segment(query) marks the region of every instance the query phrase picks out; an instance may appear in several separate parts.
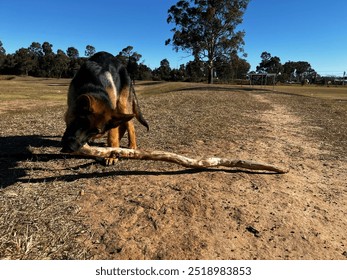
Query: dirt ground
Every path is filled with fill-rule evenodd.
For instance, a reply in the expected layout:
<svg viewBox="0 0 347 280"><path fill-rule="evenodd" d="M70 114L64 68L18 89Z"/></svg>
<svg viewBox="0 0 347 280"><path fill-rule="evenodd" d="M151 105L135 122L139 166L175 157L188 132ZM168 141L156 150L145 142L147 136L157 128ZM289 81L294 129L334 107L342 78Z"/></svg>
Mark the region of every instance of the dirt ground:
<svg viewBox="0 0 347 280"><path fill-rule="evenodd" d="M91 159L74 157L60 154L60 140L65 128L63 118L65 107L61 105L1 113L0 119L0 259L343 259L347 259L347 136L347 105L345 101L326 100L253 89L203 85L167 93L138 95L144 115L150 125L150 132L136 123L139 148L150 150L166 150L193 157L213 156L254 160L289 168L290 172L282 175L223 168L204 170L187 169L174 164L149 161L121 160L115 166L106 167Z"/></svg>

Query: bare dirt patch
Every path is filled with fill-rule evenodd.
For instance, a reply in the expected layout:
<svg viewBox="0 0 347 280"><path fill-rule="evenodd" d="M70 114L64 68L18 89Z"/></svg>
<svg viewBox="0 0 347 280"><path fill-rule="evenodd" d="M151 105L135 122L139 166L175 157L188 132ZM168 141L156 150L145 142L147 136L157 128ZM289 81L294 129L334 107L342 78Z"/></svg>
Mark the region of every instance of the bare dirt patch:
<svg viewBox="0 0 347 280"><path fill-rule="evenodd" d="M346 259L347 200L346 109L340 102L249 89L218 86L212 87L200 86L167 93L138 96L144 114L150 124L150 132L146 133L141 126L137 126L139 148L171 151L190 156L217 156L262 161L290 168L290 173L282 175L219 168L208 170L187 169L173 164L145 161L122 160L115 166L105 167L90 159L60 155L60 138L64 130L63 116L64 105L23 112L3 113L0 122L0 181L0 258L5 259L257 259Z"/></svg>

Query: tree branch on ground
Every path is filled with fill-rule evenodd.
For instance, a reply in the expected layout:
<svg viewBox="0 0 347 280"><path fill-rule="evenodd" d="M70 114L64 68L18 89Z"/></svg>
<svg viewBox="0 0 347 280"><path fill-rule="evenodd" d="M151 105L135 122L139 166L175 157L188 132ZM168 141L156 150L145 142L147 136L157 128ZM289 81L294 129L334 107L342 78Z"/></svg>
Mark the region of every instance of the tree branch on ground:
<svg viewBox="0 0 347 280"><path fill-rule="evenodd" d="M75 152L76 155L80 155L100 158L121 158L143 160L163 161L178 164L188 168L208 168L220 166L234 168L243 168L249 170L259 170L270 171L275 173L282 174L289 172L287 169L277 167L270 164L238 159L233 159L213 157L194 159L170 152L160 151L149 151L129 149L122 148L100 147L90 146L86 143L79 151Z"/></svg>

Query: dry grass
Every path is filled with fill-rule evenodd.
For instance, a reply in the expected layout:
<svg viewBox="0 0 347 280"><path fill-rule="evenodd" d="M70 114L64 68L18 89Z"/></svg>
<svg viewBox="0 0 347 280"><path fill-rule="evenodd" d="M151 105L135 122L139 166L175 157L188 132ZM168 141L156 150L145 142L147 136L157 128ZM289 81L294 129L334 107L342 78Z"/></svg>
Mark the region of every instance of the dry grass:
<svg viewBox="0 0 347 280"><path fill-rule="evenodd" d="M194 83L178 82L174 83L164 82L145 82L139 81L136 87L138 92L142 94L160 94L170 92L172 91L206 89L208 88L212 90L233 90L238 91L240 90L245 91L249 90L250 91L257 89L257 90L291 94L309 97L331 100L343 101L347 101L347 86L328 86L307 85L303 86L299 85L292 85L266 86L232 85L217 84L211 85L207 85L199 83Z"/></svg>
<svg viewBox="0 0 347 280"><path fill-rule="evenodd" d="M139 102L151 128L149 134L137 124L139 148L172 151L192 157L197 155L231 157L257 160L290 167L290 173L285 175L273 175L235 170L189 170L168 163L122 160L115 166L105 167L90 159L71 157L60 154L60 140L65 128L63 118L68 81L50 80L17 77L11 80L0 79L0 92L14 92L12 112L3 111L0 122L0 259L346 259L346 166L347 162L346 139L347 124L345 102L294 95L234 86L174 83L138 83ZM51 107L45 106L45 90L53 97ZM32 100L32 109L23 106ZM64 92L49 92L53 88ZM43 92L38 94L36 88Z"/></svg>
<svg viewBox="0 0 347 280"><path fill-rule="evenodd" d="M0 101L19 100L37 100L64 101L66 98L66 94L70 79L60 79L38 78L28 77L6 76L0 76Z"/></svg>
<svg viewBox="0 0 347 280"><path fill-rule="evenodd" d="M70 79L58 79L38 78L28 77L6 76L0 76L0 103L1 101L0 113L11 111L26 110L36 108L51 107L57 105L61 105L66 103L66 93Z"/></svg>
<svg viewBox="0 0 347 280"><path fill-rule="evenodd" d="M335 100L347 100L347 86L343 87L329 86L331 87L310 85L303 86L295 85L268 86L262 87L257 86L221 85L217 84L213 85L207 85L199 83L173 82L139 81L136 84L136 89L138 94L159 94L182 90L197 89L205 89L207 88L220 90L224 89L245 90L252 90L256 89L273 91L277 92L295 94L304 96L321 98ZM70 79L55 79L11 76L0 76L0 102L17 101L25 102L44 101L53 102L58 105L65 104L66 94Z"/></svg>
<svg viewBox="0 0 347 280"><path fill-rule="evenodd" d="M75 214L79 212L79 207L75 203L78 198L78 193L71 189L66 189L66 184L53 183L31 184L25 184L25 187L20 187L20 182L15 188L11 188L2 192L0 196L1 211L0 220L0 259L84 259L84 249L79 247L75 242L70 242L66 245L65 240L75 238L84 230L80 219L76 219Z"/></svg>
<svg viewBox="0 0 347 280"><path fill-rule="evenodd" d="M255 88L264 89L281 93L286 93L300 95L310 97L326 99L331 100L336 100L347 101L347 86L332 86L326 87L328 86L307 85L303 86L299 85L280 85L275 87L271 86L267 86L263 87L255 86Z"/></svg>

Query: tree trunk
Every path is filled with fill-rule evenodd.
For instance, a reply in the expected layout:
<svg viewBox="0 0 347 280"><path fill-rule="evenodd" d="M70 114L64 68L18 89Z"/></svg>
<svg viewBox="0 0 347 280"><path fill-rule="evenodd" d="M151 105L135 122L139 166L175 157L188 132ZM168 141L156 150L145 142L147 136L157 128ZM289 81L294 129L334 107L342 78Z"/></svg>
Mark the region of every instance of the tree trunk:
<svg viewBox="0 0 347 280"><path fill-rule="evenodd" d="M213 84L213 68L210 68L209 66L208 84Z"/></svg>

